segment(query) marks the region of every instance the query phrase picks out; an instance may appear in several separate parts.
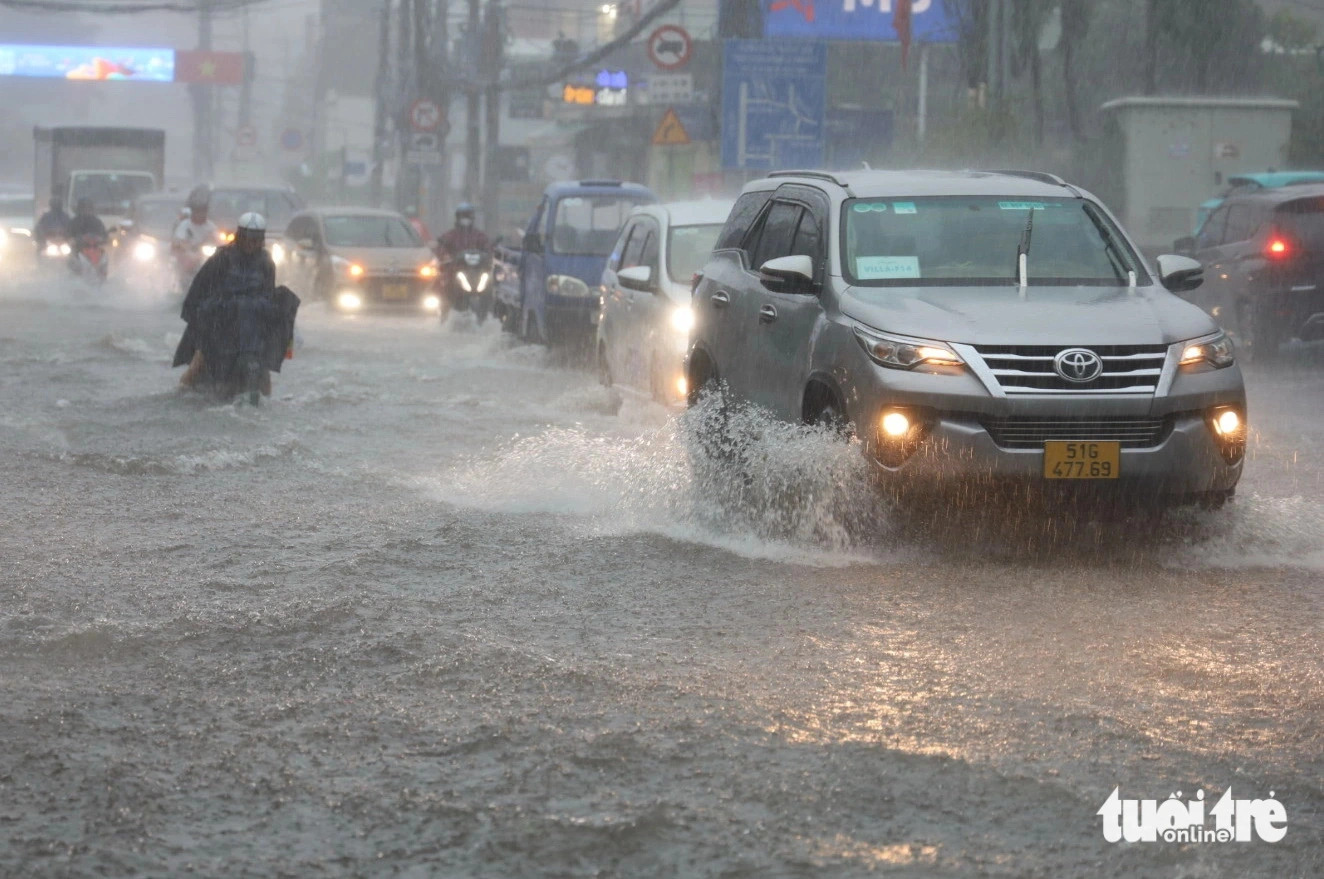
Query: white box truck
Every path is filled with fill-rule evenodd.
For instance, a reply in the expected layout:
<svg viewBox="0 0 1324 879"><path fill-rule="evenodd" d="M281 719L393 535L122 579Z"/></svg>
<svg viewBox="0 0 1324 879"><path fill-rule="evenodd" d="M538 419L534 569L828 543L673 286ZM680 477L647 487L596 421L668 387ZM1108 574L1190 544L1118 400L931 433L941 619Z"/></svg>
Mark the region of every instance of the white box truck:
<svg viewBox="0 0 1324 879"><path fill-rule="evenodd" d="M98 215L108 227L119 225L129 217L133 203L139 195L158 191L163 188L165 168L165 134L164 130L104 127L37 127L34 132L36 213L41 216L53 196L60 198L69 214L73 214L80 199L91 198Z"/></svg>

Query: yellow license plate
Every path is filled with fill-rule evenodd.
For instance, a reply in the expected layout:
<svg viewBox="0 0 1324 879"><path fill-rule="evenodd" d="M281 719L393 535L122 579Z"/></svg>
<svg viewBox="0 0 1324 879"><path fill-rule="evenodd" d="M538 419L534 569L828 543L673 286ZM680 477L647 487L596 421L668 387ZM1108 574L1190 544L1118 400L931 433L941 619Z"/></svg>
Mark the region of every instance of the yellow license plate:
<svg viewBox="0 0 1324 879"><path fill-rule="evenodd" d="M410 286L407 284L384 284L382 287L382 295L384 299L391 300L400 300L409 298L410 294Z"/></svg>
<svg viewBox="0 0 1324 879"><path fill-rule="evenodd" d="M1120 471L1120 443L1115 441L1091 442L1065 441L1047 441L1044 445L1044 479L1118 479Z"/></svg>

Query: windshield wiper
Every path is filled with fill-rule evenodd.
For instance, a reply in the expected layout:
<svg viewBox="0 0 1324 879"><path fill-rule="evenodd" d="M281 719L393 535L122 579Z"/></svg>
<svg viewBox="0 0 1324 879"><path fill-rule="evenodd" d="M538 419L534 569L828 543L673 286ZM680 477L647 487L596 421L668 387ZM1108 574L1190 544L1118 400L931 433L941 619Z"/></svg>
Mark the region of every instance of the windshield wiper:
<svg viewBox="0 0 1324 879"><path fill-rule="evenodd" d="M1019 286L1024 287L1028 286L1028 256L1030 251L1033 228L1034 208L1031 206L1026 226L1022 234L1017 250L1017 269Z"/></svg>
<svg viewBox="0 0 1324 879"><path fill-rule="evenodd" d="M1127 281L1130 286L1134 286L1137 273L1129 264L1123 252L1106 224L1093 208L1086 202L1082 206L1084 211L1096 228L1105 244L1105 253L1119 281Z"/></svg>

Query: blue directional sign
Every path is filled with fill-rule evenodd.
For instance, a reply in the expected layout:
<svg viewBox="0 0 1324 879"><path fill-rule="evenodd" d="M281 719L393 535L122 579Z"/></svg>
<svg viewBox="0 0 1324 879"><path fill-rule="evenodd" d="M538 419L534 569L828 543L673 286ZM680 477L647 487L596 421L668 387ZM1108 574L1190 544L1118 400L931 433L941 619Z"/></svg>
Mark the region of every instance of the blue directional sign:
<svg viewBox="0 0 1324 879"><path fill-rule="evenodd" d="M765 37L804 37L818 39L899 41L895 16L898 0L760 0ZM947 10L944 0L911 0L911 39L913 43L955 42L960 37L956 17Z"/></svg>
<svg viewBox="0 0 1324 879"><path fill-rule="evenodd" d="M728 40L724 41L723 56L722 131L722 164L727 168L762 170L796 167L818 167L823 164L827 50L825 43L803 40Z"/></svg>

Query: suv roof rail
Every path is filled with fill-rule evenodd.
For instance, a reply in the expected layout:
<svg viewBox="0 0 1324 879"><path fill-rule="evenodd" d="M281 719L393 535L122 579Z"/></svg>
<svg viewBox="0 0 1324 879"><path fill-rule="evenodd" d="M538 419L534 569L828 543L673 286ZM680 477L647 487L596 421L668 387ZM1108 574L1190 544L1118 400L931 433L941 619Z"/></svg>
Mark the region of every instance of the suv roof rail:
<svg viewBox="0 0 1324 879"><path fill-rule="evenodd" d="M1032 180L1048 184L1063 186L1068 186L1067 182L1057 175L1047 172L1017 169L997 169L985 171L987 173L1009 176Z"/></svg>
<svg viewBox="0 0 1324 879"><path fill-rule="evenodd" d="M835 174L827 171L813 170L780 170L767 173L769 177L804 177L827 180L842 186L848 185Z"/></svg>
<svg viewBox="0 0 1324 879"><path fill-rule="evenodd" d="M610 186L619 187L623 185L623 181L615 179L584 179L578 181L578 185L585 186Z"/></svg>

